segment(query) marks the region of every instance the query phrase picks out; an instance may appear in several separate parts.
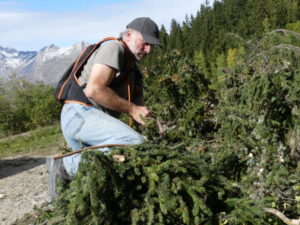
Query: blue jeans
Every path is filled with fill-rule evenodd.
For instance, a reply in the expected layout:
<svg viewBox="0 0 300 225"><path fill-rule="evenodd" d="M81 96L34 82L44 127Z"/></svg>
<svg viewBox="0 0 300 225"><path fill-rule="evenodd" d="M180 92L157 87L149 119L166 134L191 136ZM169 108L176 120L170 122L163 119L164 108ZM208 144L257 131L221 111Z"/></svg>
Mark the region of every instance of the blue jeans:
<svg viewBox="0 0 300 225"><path fill-rule="evenodd" d="M108 144L140 144L145 140L141 135L124 123L98 108L91 106L85 106L74 103L68 103L63 106L61 117L61 125L62 131L67 143L68 147L72 148L73 151L77 150L83 147L94 146ZM63 158L64 165L67 172L71 177L76 174L81 157L80 153ZM99 151L107 151L109 148L103 148Z"/></svg>

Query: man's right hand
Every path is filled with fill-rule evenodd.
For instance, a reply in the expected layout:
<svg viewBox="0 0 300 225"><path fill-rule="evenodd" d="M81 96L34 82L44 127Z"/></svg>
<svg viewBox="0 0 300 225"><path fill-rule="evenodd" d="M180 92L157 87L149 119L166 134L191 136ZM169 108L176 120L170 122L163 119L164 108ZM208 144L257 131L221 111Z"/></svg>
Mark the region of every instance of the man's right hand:
<svg viewBox="0 0 300 225"><path fill-rule="evenodd" d="M139 106L132 104L130 108L130 113L129 113L132 118L137 122L143 125L145 125L145 121L142 119L151 115L151 113L147 107L143 106Z"/></svg>

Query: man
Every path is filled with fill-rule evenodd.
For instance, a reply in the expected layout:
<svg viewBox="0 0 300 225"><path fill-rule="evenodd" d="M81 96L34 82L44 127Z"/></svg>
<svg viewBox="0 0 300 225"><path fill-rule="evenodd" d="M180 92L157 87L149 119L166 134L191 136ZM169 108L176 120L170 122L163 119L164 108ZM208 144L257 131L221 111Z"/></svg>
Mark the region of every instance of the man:
<svg viewBox="0 0 300 225"><path fill-rule="evenodd" d="M84 147L101 145L106 144L141 144L145 139L138 133L130 127L116 118L119 113L126 113L139 124L144 124L143 118L149 116L150 112L148 108L144 106L142 84L142 77L135 62L142 60L144 56L150 53L153 45L160 45L158 28L154 21L147 17L139 17L128 24L125 31L121 35L120 40L109 40L102 43L98 49L94 51L84 66L82 71L76 82L83 87L83 94L91 104L87 104L76 101L66 101L63 107L61 115L61 123L62 131L68 145L73 151ZM49 174L48 187L52 198L56 198L56 186L57 178L60 177L64 180L68 180L76 174L80 160L80 154L76 154L62 159L56 160L49 158L46 162Z"/></svg>

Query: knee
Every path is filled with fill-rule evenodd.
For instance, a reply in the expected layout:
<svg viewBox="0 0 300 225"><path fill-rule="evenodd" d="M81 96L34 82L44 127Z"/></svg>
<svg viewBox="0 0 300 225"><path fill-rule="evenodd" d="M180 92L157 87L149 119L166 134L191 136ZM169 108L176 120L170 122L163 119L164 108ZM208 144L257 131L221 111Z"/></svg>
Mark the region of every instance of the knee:
<svg viewBox="0 0 300 225"><path fill-rule="evenodd" d="M130 145L139 144L143 143L145 140L143 136L136 132L131 132L126 135L122 137L117 138L113 141L117 143Z"/></svg>
<svg viewBox="0 0 300 225"><path fill-rule="evenodd" d="M145 140L145 139L142 135L139 134L135 135L132 139L132 144L140 144L146 141Z"/></svg>

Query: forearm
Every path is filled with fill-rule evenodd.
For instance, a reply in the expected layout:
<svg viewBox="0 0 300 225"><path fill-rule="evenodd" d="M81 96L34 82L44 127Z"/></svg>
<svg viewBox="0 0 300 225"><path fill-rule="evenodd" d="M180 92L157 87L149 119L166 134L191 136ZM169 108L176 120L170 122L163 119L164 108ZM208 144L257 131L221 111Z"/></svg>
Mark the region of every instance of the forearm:
<svg viewBox="0 0 300 225"><path fill-rule="evenodd" d="M133 119L139 123L144 124L142 117L146 117L150 115L150 112L147 107L141 106L136 105L117 95L109 86L113 79L115 75L115 70L108 66L101 64L94 64L93 68L86 87L84 92L86 96L96 103L108 109L119 112L123 112L129 114Z"/></svg>
<svg viewBox="0 0 300 225"><path fill-rule="evenodd" d="M96 103L108 109L119 112L130 114L131 108L133 104L126 100L127 99L122 98L115 93L112 89L106 86L100 88L96 88L92 90L85 91L85 94L90 98Z"/></svg>

